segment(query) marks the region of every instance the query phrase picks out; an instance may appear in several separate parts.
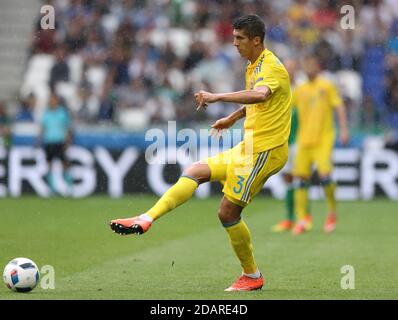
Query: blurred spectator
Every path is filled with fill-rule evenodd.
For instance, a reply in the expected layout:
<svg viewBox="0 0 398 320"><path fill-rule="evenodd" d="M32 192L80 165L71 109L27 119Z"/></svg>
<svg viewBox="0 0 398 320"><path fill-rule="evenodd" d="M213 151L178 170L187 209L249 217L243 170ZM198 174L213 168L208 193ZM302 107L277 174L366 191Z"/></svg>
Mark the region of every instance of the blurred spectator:
<svg viewBox="0 0 398 320"><path fill-rule="evenodd" d="M27 98L22 98L20 102L20 106L15 116L15 121L18 122L34 122L34 107L36 103L36 99L34 95L34 94L31 93Z"/></svg>
<svg viewBox="0 0 398 320"><path fill-rule="evenodd" d="M172 101L169 96L161 95L155 95L147 101L145 105L145 109L149 112L151 121L154 123L163 123L175 119L175 108Z"/></svg>
<svg viewBox="0 0 398 320"><path fill-rule="evenodd" d="M101 96L100 104L98 114L98 119L100 122L109 121L113 121L115 108L115 96L112 92L112 91L105 88L104 91Z"/></svg>
<svg viewBox="0 0 398 320"><path fill-rule="evenodd" d="M79 104L77 113L74 118L75 118L77 122L90 123L95 123L98 117L99 107L99 102L97 97L93 93L89 84L84 82L79 89Z"/></svg>
<svg viewBox="0 0 398 320"><path fill-rule="evenodd" d="M10 143L10 136L11 132L10 127L11 124L9 116L8 116L5 102L1 101L0 102L0 145L8 146Z"/></svg>
<svg viewBox="0 0 398 320"><path fill-rule="evenodd" d="M339 68L342 69L349 69L354 70L358 72L360 68L362 49L363 51L363 46L360 37L356 36L355 31L351 30L345 30L340 32L341 40L340 45L336 45L336 52L338 56Z"/></svg>
<svg viewBox="0 0 398 320"><path fill-rule="evenodd" d="M325 38L321 37L314 47L314 50L316 54L319 58L320 63L321 63L323 68L334 72L338 70L339 66L338 56L333 47Z"/></svg>
<svg viewBox="0 0 398 320"><path fill-rule="evenodd" d="M311 1L305 0L297 0L288 8L287 15L288 19L290 23L289 30L289 36L295 47L302 48L311 45L317 41L318 35L317 31L313 23L313 17L315 9Z"/></svg>
<svg viewBox="0 0 398 320"><path fill-rule="evenodd" d="M235 9L233 3L231 3L225 2L222 7L220 14L220 16L216 19L215 24L215 31L217 35L218 39L221 43L226 43L231 41L232 37L232 33L233 29L231 23L234 17L235 13Z"/></svg>
<svg viewBox="0 0 398 320"><path fill-rule="evenodd" d="M117 103L118 107L123 108L142 108L148 98L148 90L144 82L141 78L137 78L132 80L129 86L124 86L119 88L117 92Z"/></svg>
<svg viewBox="0 0 398 320"><path fill-rule="evenodd" d="M388 33L389 27L392 23L393 17L392 13L384 2L383 0L370 0L365 2L364 6L361 9L359 15L359 23L361 27L363 36L365 43L369 44L384 43L387 37Z"/></svg>
<svg viewBox="0 0 398 320"><path fill-rule="evenodd" d="M337 19L338 15L336 11L336 5L335 1L325 0L320 0L317 8L314 13L313 18L314 25L318 28L323 29L333 28L335 26Z"/></svg>
<svg viewBox="0 0 398 320"><path fill-rule="evenodd" d="M104 43L99 31L93 28L89 31L87 39L87 45L83 49L82 54L85 63L89 65L93 64L97 65L98 64L103 64L107 57L107 50Z"/></svg>
<svg viewBox="0 0 398 320"><path fill-rule="evenodd" d="M189 71L193 68L195 68L200 61L204 58L204 54L205 50L204 46L201 42L197 41L194 41L191 45L190 50L190 54L186 57L184 65L185 65L185 71Z"/></svg>
<svg viewBox="0 0 398 320"><path fill-rule="evenodd" d="M126 49L122 46L113 47L110 58L107 62L108 70L108 76L109 80L112 85L124 85L130 83L130 78L128 68L128 64L129 54L128 49Z"/></svg>
<svg viewBox="0 0 398 320"><path fill-rule="evenodd" d="M393 23L392 23L388 40L387 45L388 52L397 57L398 57L398 18L396 18Z"/></svg>
<svg viewBox="0 0 398 320"><path fill-rule="evenodd" d="M210 18L210 14L209 5L206 1L200 1L195 3L196 7L196 11L192 22L195 29L198 29L205 28Z"/></svg>
<svg viewBox="0 0 398 320"><path fill-rule="evenodd" d="M68 64L66 60L66 54L67 54L65 49L62 45L58 46L58 47L55 52L55 56L56 60L50 71L50 73L49 86L51 91L54 91L56 84L60 81L69 81L69 78L70 72Z"/></svg>
<svg viewBox="0 0 398 320"><path fill-rule="evenodd" d="M165 46L160 52L159 60L160 60L165 63L165 64L170 66L171 65L173 64L177 57L173 50L170 42L168 41Z"/></svg>
<svg viewBox="0 0 398 320"><path fill-rule="evenodd" d="M86 43L85 33L86 29L83 16L76 16L68 22L67 26L65 39L64 44L69 54L70 53L75 53L83 49Z"/></svg>

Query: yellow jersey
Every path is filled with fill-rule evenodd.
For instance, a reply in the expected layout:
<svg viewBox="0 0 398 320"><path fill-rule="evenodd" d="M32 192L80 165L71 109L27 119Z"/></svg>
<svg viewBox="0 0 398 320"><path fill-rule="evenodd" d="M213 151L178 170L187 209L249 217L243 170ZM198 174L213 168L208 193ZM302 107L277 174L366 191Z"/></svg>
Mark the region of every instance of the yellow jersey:
<svg viewBox="0 0 398 320"><path fill-rule="evenodd" d="M290 85L290 79L287 71L278 58L270 51L265 49L254 63L249 63L246 70L246 90L252 90L259 86L268 86L272 93L265 102L245 105L246 109L246 117L244 125L244 141L245 145L252 145L252 152L256 153L272 149L287 142L289 136L291 124L291 107L292 95Z"/></svg>
<svg viewBox="0 0 398 320"><path fill-rule="evenodd" d="M309 147L316 146L322 143L333 143L335 135L334 126L334 108L343 104L342 99L336 87L327 79L319 76L312 81L308 81L297 87L293 92L293 105L297 108L298 114L298 129L297 144L302 146Z"/></svg>

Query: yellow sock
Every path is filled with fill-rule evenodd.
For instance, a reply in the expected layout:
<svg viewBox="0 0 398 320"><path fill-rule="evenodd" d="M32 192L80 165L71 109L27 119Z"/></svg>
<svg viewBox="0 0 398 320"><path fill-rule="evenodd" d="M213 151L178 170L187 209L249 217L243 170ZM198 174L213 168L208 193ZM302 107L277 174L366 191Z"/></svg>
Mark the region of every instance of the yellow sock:
<svg viewBox="0 0 398 320"><path fill-rule="evenodd" d="M303 219L308 214L307 210L308 206L308 188L304 187L302 187L295 189L294 194L295 211L297 216L296 222L297 221L299 221Z"/></svg>
<svg viewBox="0 0 398 320"><path fill-rule="evenodd" d="M193 194L198 187L198 183L194 179L183 176L167 191L163 195L153 207L145 213L154 220L155 220L171 210L182 204L192 197Z"/></svg>
<svg viewBox="0 0 398 320"><path fill-rule="evenodd" d="M230 239L230 242L237 256L240 261L242 267L245 274L252 274L257 271L257 267L254 259L253 252L253 248L250 233L248 228L244 221L240 219L239 223L235 224L231 226L225 227Z"/></svg>
<svg viewBox="0 0 398 320"><path fill-rule="evenodd" d="M333 182L330 183L324 186L324 190L327 202L328 210L329 213L335 213L336 211L336 205L335 194L336 184Z"/></svg>

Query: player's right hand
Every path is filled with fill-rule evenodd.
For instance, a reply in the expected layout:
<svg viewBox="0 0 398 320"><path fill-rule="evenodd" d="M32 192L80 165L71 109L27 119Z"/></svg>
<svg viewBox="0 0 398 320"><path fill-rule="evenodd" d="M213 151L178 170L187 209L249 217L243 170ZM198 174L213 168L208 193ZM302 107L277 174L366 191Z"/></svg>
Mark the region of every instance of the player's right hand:
<svg viewBox="0 0 398 320"><path fill-rule="evenodd" d="M200 91L194 94L195 99L198 104L197 110L203 109L207 110L205 109L207 108L209 103L213 103L218 101L219 97L218 95L213 93L202 90L200 90Z"/></svg>

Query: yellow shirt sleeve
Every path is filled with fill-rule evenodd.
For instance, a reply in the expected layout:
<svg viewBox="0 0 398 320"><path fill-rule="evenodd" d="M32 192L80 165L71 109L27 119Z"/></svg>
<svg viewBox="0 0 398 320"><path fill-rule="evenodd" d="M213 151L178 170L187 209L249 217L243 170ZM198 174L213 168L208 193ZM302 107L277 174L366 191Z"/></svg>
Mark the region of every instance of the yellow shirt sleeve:
<svg viewBox="0 0 398 320"><path fill-rule="evenodd" d="M334 108L335 108L342 105L343 103L342 97L341 96L338 91L338 90L335 85L331 84L330 83L329 90L329 102L333 109Z"/></svg>

